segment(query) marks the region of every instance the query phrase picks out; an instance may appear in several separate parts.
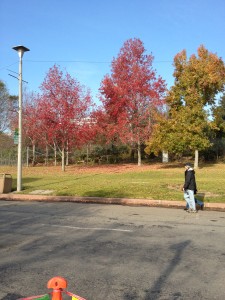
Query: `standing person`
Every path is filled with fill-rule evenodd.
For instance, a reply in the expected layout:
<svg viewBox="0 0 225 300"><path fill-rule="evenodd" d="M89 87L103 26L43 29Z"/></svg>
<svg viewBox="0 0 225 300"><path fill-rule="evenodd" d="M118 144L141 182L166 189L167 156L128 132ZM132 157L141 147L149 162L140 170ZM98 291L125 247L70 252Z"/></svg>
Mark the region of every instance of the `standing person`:
<svg viewBox="0 0 225 300"><path fill-rule="evenodd" d="M196 207L194 194L196 193L197 189L196 181L195 176L195 172L190 163L186 163L185 166L185 180L183 188L184 194L184 198L187 203L189 208L188 207L187 212L191 213L195 213L197 212Z"/></svg>

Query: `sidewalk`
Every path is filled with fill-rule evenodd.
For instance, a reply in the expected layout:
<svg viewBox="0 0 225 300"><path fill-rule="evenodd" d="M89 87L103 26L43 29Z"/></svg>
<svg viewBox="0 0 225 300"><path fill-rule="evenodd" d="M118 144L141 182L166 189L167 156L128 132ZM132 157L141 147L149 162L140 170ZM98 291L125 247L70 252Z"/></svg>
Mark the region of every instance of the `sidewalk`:
<svg viewBox="0 0 225 300"><path fill-rule="evenodd" d="M177 208L185 208L185 201L171 201L163 200L141 199L115 198L86 197L62 196L57 196L35 195L27 195L21 194L9 193L7 194L0 194L0 200L9 201L28 201L51 202L67 202L84 203L107 204L125 205L134 206L143 206L156 207ZM225 211L225 203L210 203L204 202L204 210Z"/></svg>

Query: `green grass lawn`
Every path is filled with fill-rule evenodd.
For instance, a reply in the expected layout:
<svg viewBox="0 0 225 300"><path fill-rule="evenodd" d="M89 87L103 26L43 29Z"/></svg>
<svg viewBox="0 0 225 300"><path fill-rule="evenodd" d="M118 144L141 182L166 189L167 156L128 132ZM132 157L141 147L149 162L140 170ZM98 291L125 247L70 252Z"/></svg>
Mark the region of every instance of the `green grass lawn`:
<svg viewBox="0 0 225 300"><path fill-rule="evenodd" d="M184 180L184 169L183 165L171 164L167 165L157 164L157 166L151 165L140 167L124 168L124 165L117 165L116 168L111 166L85 167L71 166L67 167L65 172L61 171L60 167L23 167L23 194L28 194L37 190L53 190L52 195L80 196L99 197L110 197L137 198L167 200L183 200L183 194L181 190ZM212 164L200 166L196 171L196 175L198 190L205 202L225 202L225 164ZM12 167L0 166L0 173L8 173L12 174L13 180L13 190L16 190L16 167Z"/></svg>

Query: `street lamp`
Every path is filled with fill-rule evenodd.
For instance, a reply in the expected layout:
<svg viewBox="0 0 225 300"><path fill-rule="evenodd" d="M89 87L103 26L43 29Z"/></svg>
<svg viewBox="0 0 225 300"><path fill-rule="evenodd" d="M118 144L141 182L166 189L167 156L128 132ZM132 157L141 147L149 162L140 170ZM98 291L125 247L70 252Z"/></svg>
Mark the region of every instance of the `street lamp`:
<svg viewBox="0 0 225 300"><path fill-rule="evenodd" d="M24 52L29 51L31 51L29 49L23 46L19 45L12 48L13 49L17 51L19 56L19 101L18 120L18 158L17 177L17 191L21 191L22 189L22 59Z"/></svg>

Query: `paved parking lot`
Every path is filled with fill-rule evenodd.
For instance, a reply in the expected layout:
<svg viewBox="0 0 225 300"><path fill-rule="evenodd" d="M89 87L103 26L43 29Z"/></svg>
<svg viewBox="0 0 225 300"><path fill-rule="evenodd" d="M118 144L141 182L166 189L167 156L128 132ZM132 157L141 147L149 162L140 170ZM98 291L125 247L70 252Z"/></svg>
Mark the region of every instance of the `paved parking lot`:
<svg viewBox="0 0 225 300"><path fill-rule="evenodd" d="M54 276L62 276L68 280L68 290L77 294L89 300L106 300L119 299L123 300L140 299L224 299L225 291L224 287L225 269L225 212L201 211L197 214L189 214L181 209L141 207L133 207L117 205L84 204L74 203L57 203L0 201L0 232L1 236L0 247L0 299L12 299L44 293L48 291L46 287L47 281Z"/></svg>

